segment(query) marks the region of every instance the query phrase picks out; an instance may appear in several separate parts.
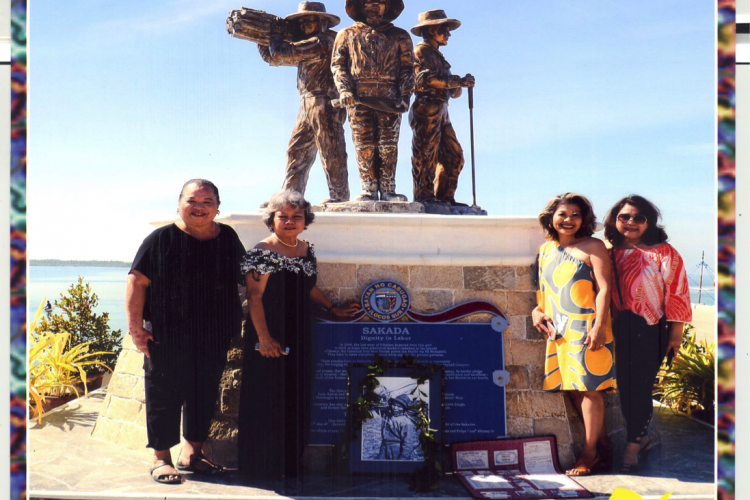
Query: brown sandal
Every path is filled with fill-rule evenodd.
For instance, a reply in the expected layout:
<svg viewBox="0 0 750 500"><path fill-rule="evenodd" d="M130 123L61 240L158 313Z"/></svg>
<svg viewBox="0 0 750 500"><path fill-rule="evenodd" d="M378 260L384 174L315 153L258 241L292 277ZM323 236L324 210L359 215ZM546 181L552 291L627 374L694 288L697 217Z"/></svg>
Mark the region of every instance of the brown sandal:
<svg viewBox="0 0 750 500"><path fill-rule="evenodd" d="M187 472L191 472L197 475L202 475L206 476L217 477L225 474L226 470L221 466L210 462L201 452L195 455L190 459L190 463L186 465L180 463L179 458L175 468L180 471Z"/></svg>
<svg viewBox="0 0 750 500"><path fill-rule="evenodd" d="M580 457L575 463L572 469L567 470L565 473L568 476L587 476L595 473L600 465L600 459L598 455L594 459L590 460Z"/></svg>

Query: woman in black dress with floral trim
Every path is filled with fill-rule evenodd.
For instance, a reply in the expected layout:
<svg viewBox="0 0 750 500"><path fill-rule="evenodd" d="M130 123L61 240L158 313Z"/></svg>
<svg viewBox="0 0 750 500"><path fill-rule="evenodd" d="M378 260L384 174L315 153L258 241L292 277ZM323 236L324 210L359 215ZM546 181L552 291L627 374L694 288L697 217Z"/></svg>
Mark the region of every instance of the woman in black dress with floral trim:
<svg viewBox="0 0 750 500"><path fill-rule="evenodd" d="M339 316L351 316L359 307L355 304L345 307L337 307L316 288L317 264L312 244L296 237L314 220L310 204L296 191L281 191L272 197L262 219L273 233L244 255L241 266L246 278L249 315L246 325L239 422L239 468L244 475L259 479L275 479L298 476L301 464L301 454L306 444L310 419L309 413L311 336L314 303Z"/></svg>

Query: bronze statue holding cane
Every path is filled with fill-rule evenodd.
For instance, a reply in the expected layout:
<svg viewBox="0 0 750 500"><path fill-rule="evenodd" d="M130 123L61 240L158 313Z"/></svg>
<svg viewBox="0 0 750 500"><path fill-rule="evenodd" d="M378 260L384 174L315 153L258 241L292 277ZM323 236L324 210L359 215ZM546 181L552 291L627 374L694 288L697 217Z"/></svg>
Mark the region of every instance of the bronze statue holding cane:
<svg viewBox="0 0 750 500"><path fill-rule="evenodd" d="M346 0L346 12L355 21L354 25L344 29L337 35L334 45L331 68L336 86L340 94L340 104L347 107L363 193L355 199L361 201L408 201L405 196L396 193L395 176L401 115L408 110L410 98L414 90L413 47L409 33L391 24L405 8L402 0Z"/></svg>
<svg viewBox="0 0 750 500"><path fill-rule="evenodd" d="M452 32L462 24L456 19L448 18L443 10L430 10L419 15L418 24L411 29L411 33L424 39L415 47L416 98L409 115L410 125L413 130L412 153L412 170L414 182L414 201L426 203L444 203L465 206L454 199L458 178L464 164L464 155L448 115L448 99L460 97L464 87L472 88L475 84L475 78L469 74L463 77L451 74L449 64L438 48L447 44Z"/></svg>
<svg viewBox="0 0 750 500"><path fill-rule="evenodd" d="M262 58L271 65L297 66L297 84L301 97L299 114L288 145L286 173L282 189L289 189L304 194L311 168L319 151L328 183L330 198L321 203L349 201L350 197L348 182L347 157L343 126L346 119L346 110L332 107L332 100L338 97L330 67L331 56L336 32L328 29L340 23L340 17L327 13L323 2L303 1L296 12L286 17L287 24L300 40L292 42L284 41L281 26L271 23L271 36L268 46L258 41L258 49Z"/></svg>

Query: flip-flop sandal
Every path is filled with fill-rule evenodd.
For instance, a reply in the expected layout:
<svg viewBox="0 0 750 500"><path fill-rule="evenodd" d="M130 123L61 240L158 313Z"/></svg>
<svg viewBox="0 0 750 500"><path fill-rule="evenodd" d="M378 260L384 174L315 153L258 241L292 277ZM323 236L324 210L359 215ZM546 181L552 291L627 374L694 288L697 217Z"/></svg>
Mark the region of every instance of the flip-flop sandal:
<svg viewBox="0 0 750 500"><path fill-rule="evenodd" d="M179 473L171 473L161 474L155 472L161 468L168 467L175 469L172 463L162 460L156 460L153 464L149 471L152 478L155 482L162 484L181 484L182 479Z"/></svg>
<svg viewBox="0 0 750 500"><path fill-rule="evenodd" d="M579 458L575 463L572 469L567 470L565 473L568 476L587 476L592 474L596 471L598 466L599 466L600 460L599 456L597 456L592 460L587 460L583 458Z"/></svg>
<svg viewBox="0 0 750 500"><path fill-rule="evenodd" d="M180 464L179 459L175 468L180 471L187 472L192 472L193 474L213 477L217 477L225 474L225 469L221 466L212 463L202 454L197 454L192 457L188 465ZM203 467L195 467L199 463L203 464Z"/></svg>

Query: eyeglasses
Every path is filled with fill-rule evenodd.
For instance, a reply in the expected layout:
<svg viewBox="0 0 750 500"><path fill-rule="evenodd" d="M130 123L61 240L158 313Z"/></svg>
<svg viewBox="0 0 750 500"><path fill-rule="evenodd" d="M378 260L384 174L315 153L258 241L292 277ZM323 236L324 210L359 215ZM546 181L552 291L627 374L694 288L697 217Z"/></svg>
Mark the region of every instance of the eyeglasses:
<svg viewBox="0 0 750 500"><path fill-rule="evenodd" d="M644 225L647 221L647 217L641 214L634 215L626 214L619 214L617 217L618 220L623 223L627 223L632 220L635 224L640 225Z"/></svg>

